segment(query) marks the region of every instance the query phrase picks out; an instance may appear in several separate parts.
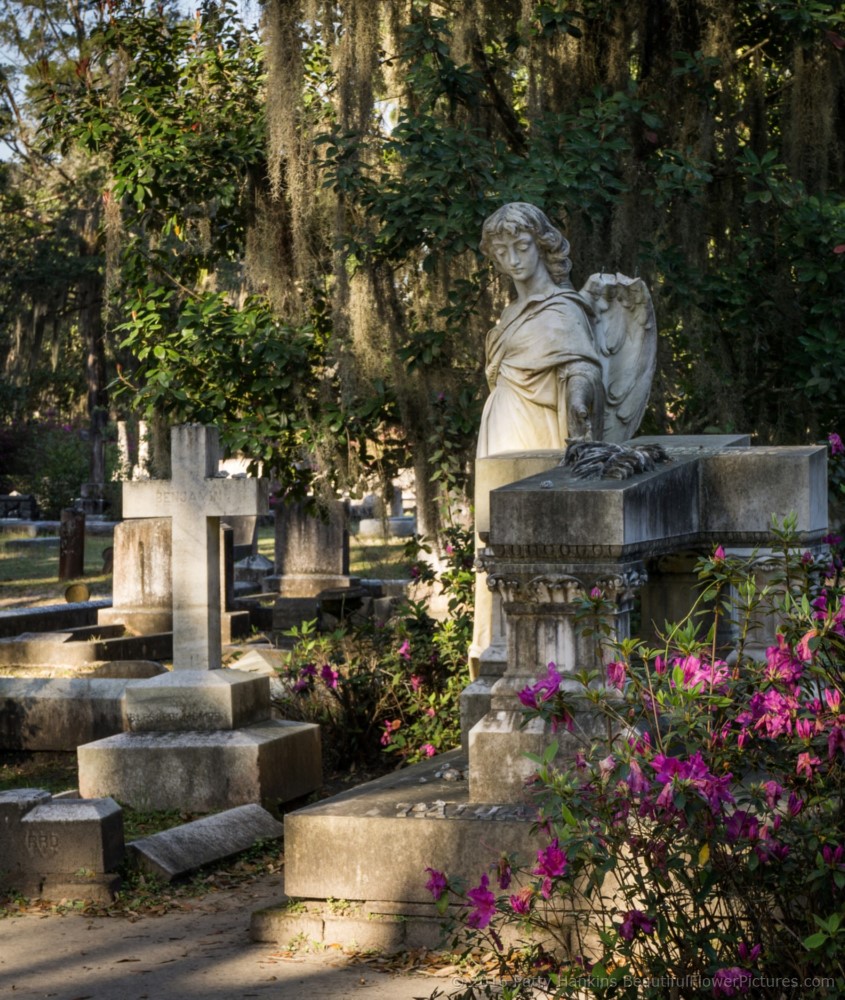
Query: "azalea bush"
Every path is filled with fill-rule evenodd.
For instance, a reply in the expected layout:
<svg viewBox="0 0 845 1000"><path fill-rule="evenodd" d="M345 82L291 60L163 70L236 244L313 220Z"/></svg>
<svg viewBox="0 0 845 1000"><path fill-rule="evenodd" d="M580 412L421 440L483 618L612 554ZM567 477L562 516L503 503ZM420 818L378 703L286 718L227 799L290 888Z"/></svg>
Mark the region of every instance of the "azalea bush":
<svg viewBox="0 0 845 1000"><path fill-rule="evenodd" d="M472 633L472 588L466 580L472 577L473 539L471 532L456 526L446 530L446 564L442 574L433 573L421 559L416 576L426 575L448 595L449 615L441 620L431 616L424 601L403 601L388 621L368 620L349 624L330 633L320 633L315 622L307 622L285 634L295 641L283 674L286 694L276 702L287 718L318 722L323 728L323 742L330 769L351 764L375 764L385 753L394 757L397 763L414 763L458 746L460 739L459 695L466 682L466 653Z"/></svg>
<svg viewBox="0 0 845 1000"><path fill-rule="evenodd" d="M498 858L469 891L430 868L428 886L440 905L457 901L463 908L462 939L473 945L484 934L501 956L502 968L494 986L474 985L452 996L529 995L529 987L554 996L637 997L833 997L845 994L845 598L836 535L812 552L797 547L791 518L773 532L779 573L762 575L759 560L730 558L721 547L699 564L701 596L687 619L667 629L658 649L634 639L614 642L608 622L612 606L598 590L582 603L582 627L597 634L608 656L602 668L589 666L577 675L592 709L608 717L614 738L583 745L570 761L559 763L554 744L536 764L537 850L532 859ZM528 715L545 719L551 726L572 726L559 672L552 664L544 677L521 694ZM763 653L758 644L761 627L775 622L776 636ZM521 937L534 945L504 947ZM727 647L717 645L728 629L732 637ZM836 474L843 455L831 454Z"/></svg>

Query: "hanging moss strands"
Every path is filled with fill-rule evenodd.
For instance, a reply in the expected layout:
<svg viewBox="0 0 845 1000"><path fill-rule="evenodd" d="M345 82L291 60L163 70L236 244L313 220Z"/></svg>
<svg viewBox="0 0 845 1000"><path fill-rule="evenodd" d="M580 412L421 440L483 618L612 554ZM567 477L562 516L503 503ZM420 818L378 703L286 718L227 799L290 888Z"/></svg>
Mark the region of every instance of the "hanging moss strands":
<svg viewBox="0 0 845 1000"><path fill-rule="evenodd" d="M652 288L661 329L660 365L648 420L651 430L751 429L763 440L804 440L825 431L839 413L840 377L820 376L823 364L845 372L845 345L834 338L837 299L845 289L844 256L833 251L845 241L845 17L836 4L622 0L469 0L465 2L269 0L266 9L269 200L264 210L285 231L263 236L291 246L271 284L302 289L298 302L277 292L272 298L306 314L315 294L327 300L332 321L330 347L342 411L359 415L370 406L369 426L402 441L416 466L425 527L448 486L468 487L482 383L484 331L508 292L476 254L481 220L508 199L534 202L564 227L572 247L575 284L601 268L641 275Z"/></svg>

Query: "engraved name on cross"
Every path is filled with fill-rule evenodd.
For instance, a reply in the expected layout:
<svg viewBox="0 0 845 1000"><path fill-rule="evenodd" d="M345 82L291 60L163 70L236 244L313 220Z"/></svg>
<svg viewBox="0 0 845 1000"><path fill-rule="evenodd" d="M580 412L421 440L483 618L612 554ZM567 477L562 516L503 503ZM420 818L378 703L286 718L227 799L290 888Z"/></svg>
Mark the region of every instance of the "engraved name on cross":
<svg viewBox="0 0 845 1000"><path fill-rule="evenodd" d="M243 478L223 478L218 476L219 450L218 430L214 427L188 423L171 429L171 479L123 483L123 513L125 518L170 517L172 527L171 569L173 600L173 670L208 670L221 668L220 518L267 513L268 507L268 483L266 479Z"/></svg>

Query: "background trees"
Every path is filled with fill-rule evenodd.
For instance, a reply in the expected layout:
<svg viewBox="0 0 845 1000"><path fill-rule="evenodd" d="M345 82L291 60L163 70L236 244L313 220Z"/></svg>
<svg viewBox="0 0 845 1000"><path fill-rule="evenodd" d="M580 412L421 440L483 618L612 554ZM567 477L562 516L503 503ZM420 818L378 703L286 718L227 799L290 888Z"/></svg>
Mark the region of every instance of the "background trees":
<svg viewBox="0 0 845 1000"><path fill-rule="evenodd" d="M54 171L79 161L101 181L97 274L106 274L105 339L134 400L177 417L223 422L227 441L273 463L291 488L315 478L331 489L410 462L415 465L424 526L433 523L441 490L467 488L482 388L483 333L505 293L475 252L481 220L504 200L532 200L561 222L572 242L576 283L600 268L641 274L653 289L661 332L660 372L649 412L650 430L754 430L760 440L802 441L834 428L841 411L845 357L839 306L845 289L845 16L835 4L810 0L656 3L641 0L413 2L409 0L266 0L260 30L246 27L233 2L203 3L195 19L176 8L117 0L87 13L72 69L43 71L29 92ZM34 167L12 185L19 196Z"/></svg>

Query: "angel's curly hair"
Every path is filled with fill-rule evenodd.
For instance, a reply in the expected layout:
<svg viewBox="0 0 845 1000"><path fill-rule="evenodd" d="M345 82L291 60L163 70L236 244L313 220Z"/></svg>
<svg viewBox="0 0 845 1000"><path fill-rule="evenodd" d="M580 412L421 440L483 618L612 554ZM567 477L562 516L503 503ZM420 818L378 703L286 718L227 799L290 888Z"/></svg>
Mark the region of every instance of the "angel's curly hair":
<svg viewBox="0 0 845 1000"><path fill-rule="evenodd" d="M487 218L483 224L480 245L481 252L490 260L494 260L491 244L495 237L505 234L513 236L522 231L527 231L533 236L552 280L559 285L567 284L572 265L569 255L570 246L568 241L541 210L528 203L513 202L503 206Z"/></svg>

